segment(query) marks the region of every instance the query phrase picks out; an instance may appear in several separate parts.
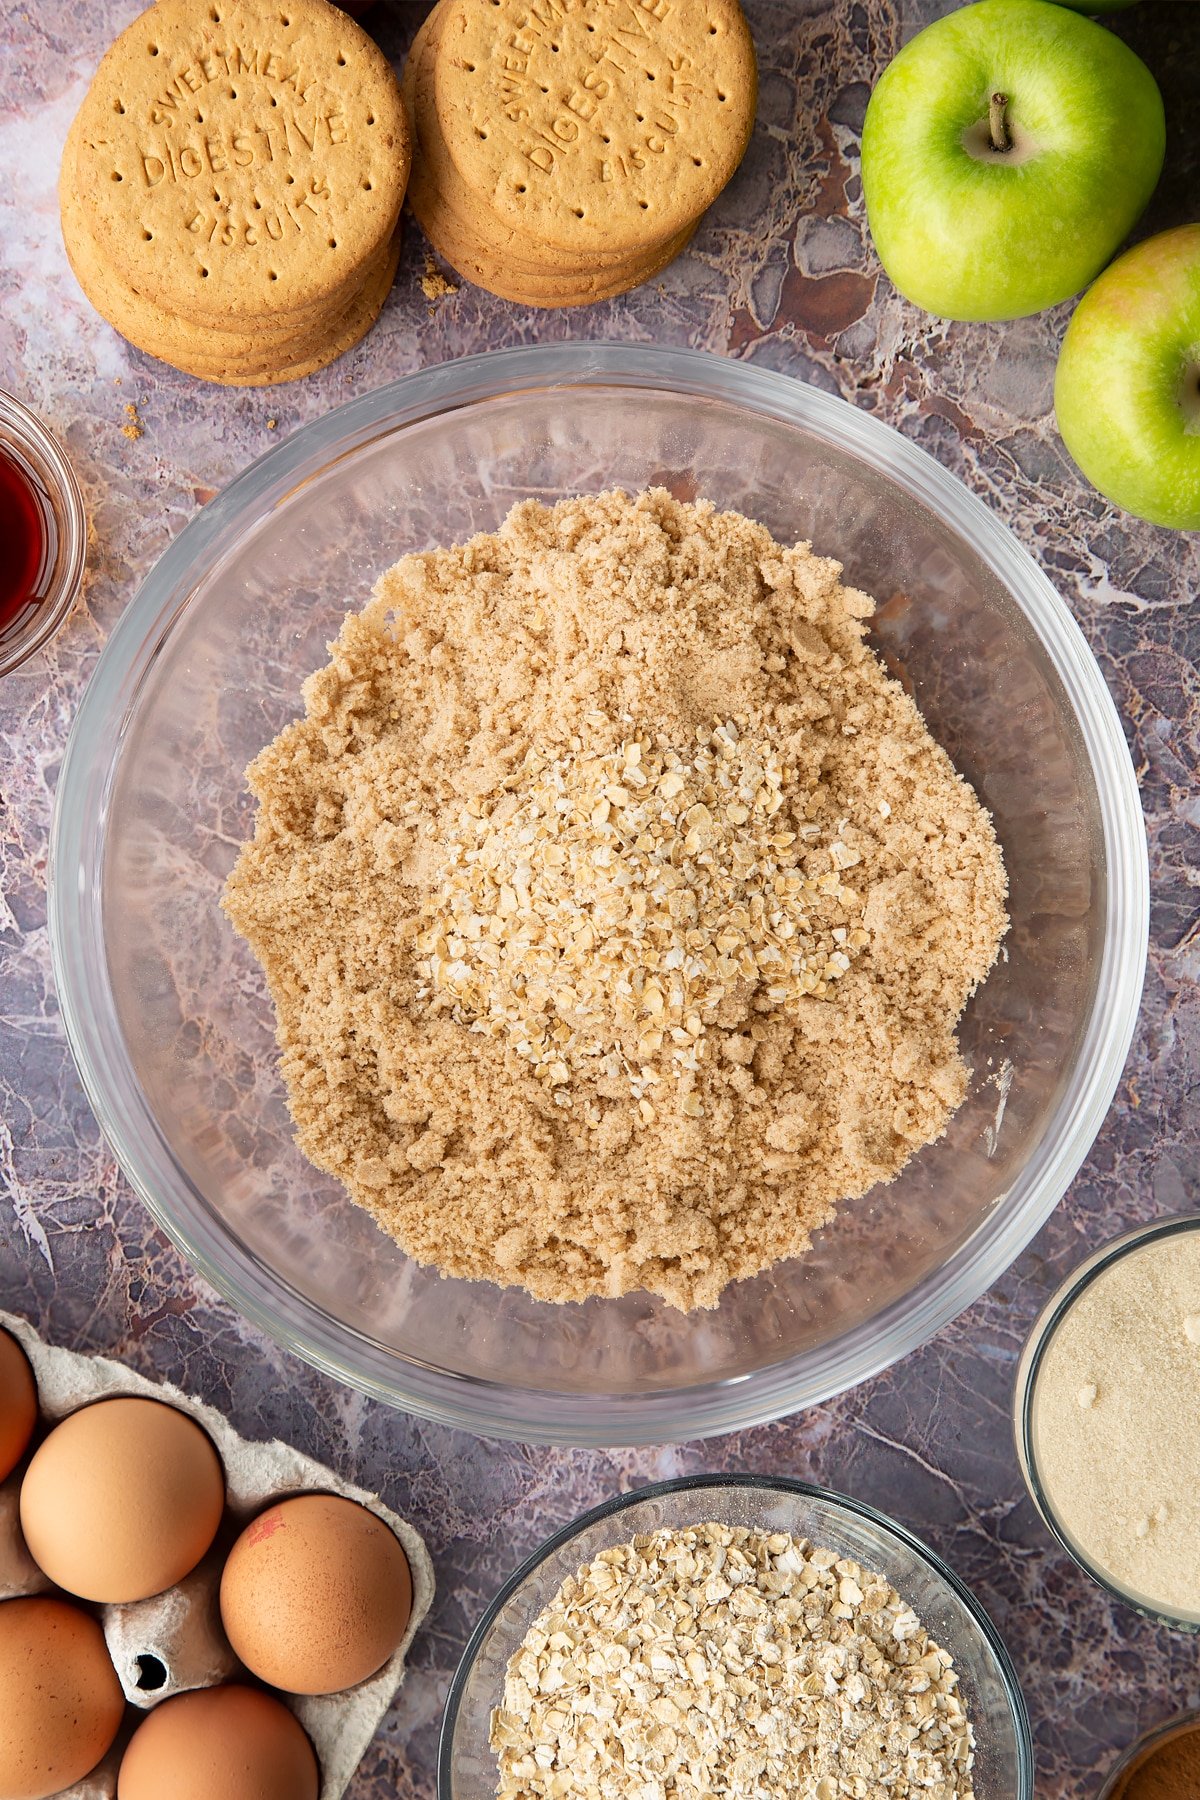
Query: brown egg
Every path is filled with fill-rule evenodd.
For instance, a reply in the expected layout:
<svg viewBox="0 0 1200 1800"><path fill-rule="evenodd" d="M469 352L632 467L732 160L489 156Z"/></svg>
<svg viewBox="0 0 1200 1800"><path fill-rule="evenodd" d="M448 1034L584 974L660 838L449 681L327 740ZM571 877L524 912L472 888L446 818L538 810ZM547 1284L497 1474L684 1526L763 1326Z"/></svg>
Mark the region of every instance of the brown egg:
<svg viewBox="0 0 1200 1800"><path fill-rule="evenodd" d="M23 1350L10 1333L0 1330L0 1482L10 1473L25 1453L37 1420L37 1395L33 1372Z"/></svg>
<svg viewBox="0 0 1200 1800"><path fill-rule="evenodd" d="M209 1549L224 1511L224 1479L220 1461L210 1439L190 1417L167 1404L142 1398L117 1398L96 1403L66 1417L42 1442L28 1467L21 1490L21 1524L33 1559L60 1588L94 1602L132 1602L156 1595L188 1575Z"/></svg>
<svg viewBox="0 0 1200 1800"><path fill-rule="evenodd" d="M104 1756L116 1736L124 1714L124 1699L98 1623L80 1609L57 1599L39 1597L8 1600L0 1608L0 1800L45 1800L88 1774Z"/></svg>
<svg viewBox="0 0 1200 1800"><path fill-rule="evenodd" d="M354 1685L375 1673L400 1645L412 1611L412 1581L407 1559L392 1530L370 1510L343 1498L319 1493L283 1501L255 1519L234 1544L223 1573L220 1597L222 1620L233 1650L251 1671L269 1684L299 1694L329 1694Z"/></svg>
<svg viewBox="0 0 1200 1800"><path fill-rule="evenodd" d="M320 1776L312 1746L295 1716L277 1699L248 1687L231 1685L180 1694L156 1707L131 1738L119 1769L117 1800L317 1800Z"/></svg>

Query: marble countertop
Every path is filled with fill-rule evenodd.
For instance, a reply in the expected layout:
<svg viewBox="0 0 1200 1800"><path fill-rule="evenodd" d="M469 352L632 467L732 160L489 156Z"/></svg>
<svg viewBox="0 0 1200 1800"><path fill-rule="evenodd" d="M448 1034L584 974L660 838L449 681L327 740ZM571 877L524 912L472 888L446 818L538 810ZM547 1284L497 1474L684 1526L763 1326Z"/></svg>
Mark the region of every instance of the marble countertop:
<svg viewBox="0 0 1200 1800"><path fill-rule="evenodd" d="M858 172L858 137L870 84L894 50L948 0L748 0L763 72L759 123L744 167L685 255L653 286L591 310L541 315L505 305L467 286L432 302L420 290L426 248L414 228L380 325L347 359L300 385L265 391L206 388L130 350L83 301L61 251L54 194L59 146L101 52L137 9L133 0L1 0L0 382L35 408L71 451L94 529L84 600L52 646L0 687L0 1305L28 1315L52 1341L118 1356L221 1405L244 1435L281 1435L382 1495L426 1533L439 1570L440 1598L415 1648L410 1679L351 1787L350 1800L432 1794L437 1727L450 1676L470 1628L501 1579L545 1534L603 1496L653 1478L699 1469L792 1473L850 1491L915 1527L974 1586L1013 1650L1037 1739L1039 1795L1087 1800L1117 1746L1181 1707L1200 1705L1197 1642L1156 1628L1108 1602L1049 1540L1024 1492L1011 1447L1009 1409L1015 1359L1032 1318L1051 1289L1094 1243L1140 1220L1190 1204L1200 1148L1200 1035L1197 764L1200 543L1124 519L1084 486L1055 436L1051 376L1067 309L1002 327L951 327L918 314L891 291L867 243ZM1125 721L1148 819L1154 896L1148 982L1137 1038L1114 1107L1071 1193L1035 1243L988 1295L918 1353L858 1390L793 1420L726 1439L640 1452L578 1453L478 1441L387 1410L339 1387L264 1341L189 1271L128 1190L90 1115L61 1030L46 933L46 852L54 785L75 703L109 631L162 548L248 460L338 402L421 366L489 347L590 337L689 344L768 366L852 399L918 442L1009 522L1064 594L1093 646ZM1143 229L1183 223L1200 185L1193 99L1200 68L1200 6L1151 0L1116 23L1163 83L1171 129L1168 170ZM381 0L368 22L398 64L425 7ZM136 404L144 435L125 436L126 404Z"/></svg>

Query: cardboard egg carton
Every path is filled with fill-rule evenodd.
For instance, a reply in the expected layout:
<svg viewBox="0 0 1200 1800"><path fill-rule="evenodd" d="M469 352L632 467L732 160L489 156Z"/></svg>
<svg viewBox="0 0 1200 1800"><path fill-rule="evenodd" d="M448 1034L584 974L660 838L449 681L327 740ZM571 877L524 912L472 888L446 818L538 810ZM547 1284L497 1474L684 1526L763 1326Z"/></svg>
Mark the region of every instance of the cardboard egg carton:
<svg viewBox="0 0 1200 1800"><path fill-rule="evenodd" d="M220 1624L219 1587L225 1556L242 1528L273 1502L309 1491L337 1494L369 1508L391 1528L403 1547L411 1569L414 1602L408 1628L396 1652L375 1676L344 1692L320 1696L295 1696L272 1690L295 1713L313 1744L321 1772L320 1800L339 1800L403 1681L407 1651L433 1600L433 1569L425 1544L415 1529L370 1494L340 1478L334 1471L280 1442L260 1443L243 1439L220 1412L167 1384L156 1384L113 1361L47 1345L23 1319L0 1311L0 1326L16 1338L29 1358L37 1383L41 1422L47 1427L87 1403L127 1395L165 1402L192 1416L211 1438L222 1460L226 1482L226 1517L211 1552L181 1584L147 1601L89 1609L98 1612L112 1659L129 1705L144 1712L177 1693L248 1677L227 1643ZM0 1600L55 1590L29 1556L21 1537L17 1507L20 1469L0 1489ZM129 1720L111 1753L93 1774L62 1793L61 1800L115 1800L120 1755L131 1729Z"/></svg>

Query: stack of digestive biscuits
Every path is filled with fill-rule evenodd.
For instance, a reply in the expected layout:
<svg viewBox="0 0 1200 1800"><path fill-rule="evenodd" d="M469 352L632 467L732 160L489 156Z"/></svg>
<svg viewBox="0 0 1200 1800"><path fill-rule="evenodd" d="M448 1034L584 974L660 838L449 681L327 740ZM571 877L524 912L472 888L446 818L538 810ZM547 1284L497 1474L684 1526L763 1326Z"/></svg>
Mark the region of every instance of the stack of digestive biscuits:
<svg viewBox="0 0 1200 1800"><path fill-rule="evenodd" d="M332 362L363 337L377 318L394 278L410 154L407 118L392 67L361 28L326 0L160 0L122 32L102 60L64 145L59 188L64 243L77 278L94 307L137 348L202 379L237 385L262 385L300 378Z"/></svg>
<svg viewBox="0 0 1200 1800"><path fill-rule="evenodd" d="M412 119L413 159L409 204L434 248L465 278L514 303L545 307L577 305L613 297L654 276L688 243L702 214L727 184L744 154L754 120L757 82L753 43L736 0L442 0L420 29L405 71L404 94Z"/></svg>

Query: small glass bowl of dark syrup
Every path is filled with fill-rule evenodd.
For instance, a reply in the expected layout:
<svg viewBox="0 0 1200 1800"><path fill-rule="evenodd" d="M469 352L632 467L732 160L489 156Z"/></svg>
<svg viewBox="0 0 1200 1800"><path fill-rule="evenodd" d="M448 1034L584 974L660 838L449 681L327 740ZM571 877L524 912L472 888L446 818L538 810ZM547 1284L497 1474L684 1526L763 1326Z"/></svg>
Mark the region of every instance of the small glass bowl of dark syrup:
<svg viewBox="0 0 1200 1800"><path fill-rule="evenodd" d="M34 414L9 394L0 389L0 676L13 671L47 642L69 613L81 587L85 563L87 526L83 502L74 473L62 450Z"/></svg>

